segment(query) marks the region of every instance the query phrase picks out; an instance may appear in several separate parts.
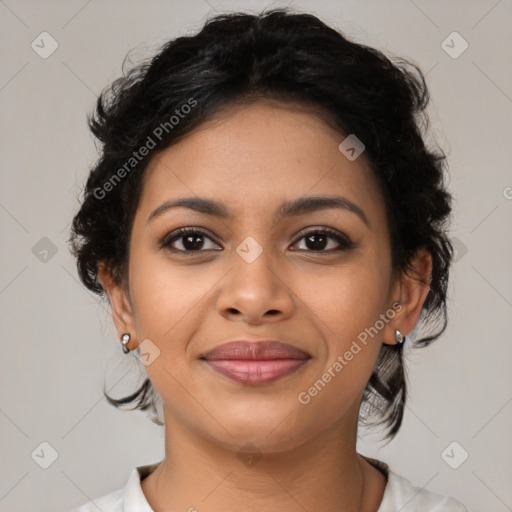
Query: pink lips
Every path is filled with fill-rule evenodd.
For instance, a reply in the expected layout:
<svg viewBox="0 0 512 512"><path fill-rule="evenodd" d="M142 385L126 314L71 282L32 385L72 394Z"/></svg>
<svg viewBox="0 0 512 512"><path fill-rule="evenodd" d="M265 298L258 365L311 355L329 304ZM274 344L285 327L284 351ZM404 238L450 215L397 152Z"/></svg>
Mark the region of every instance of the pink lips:
<svg viewBox="0 0 512 512"><path fill-rule="evenodd" d="M202 357L211 368L219 373L239 382L255 385L270 383L297 370L311 358L309 354L291 345L276 341L263 341L253 342L240 340L228 343L219 346L208 352Z"/></svg>

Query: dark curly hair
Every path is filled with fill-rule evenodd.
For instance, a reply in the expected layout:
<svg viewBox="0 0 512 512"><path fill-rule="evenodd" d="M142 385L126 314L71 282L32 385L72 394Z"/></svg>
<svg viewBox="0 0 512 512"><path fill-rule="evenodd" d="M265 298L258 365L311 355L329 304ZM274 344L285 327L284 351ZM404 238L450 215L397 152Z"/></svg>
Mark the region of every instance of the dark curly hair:
<svg viewBox="0 0 512 512"><path fill-rule="evenodd" d="M263 98L310 107L343 135L354 134L365 144L365 151L384 197L390 231L393 276L412 271L411 258L419 248L426 248L432 256L433 266L430 285L418 324L439 327L438 332L407 342L415 347L425 347L440 336L447 326L446 302L449 270L454 251L446 232L452 198L444 184L445 155L438 147L428 149L425 139L430 122L425 111L430 98L424 76L417 65L402 58L385 56L381 51L352 41L313 15L281 8L264 11L257 15L240 12L218 15L209 19L198 33L173 39L164 44L154 57L134 66L111 84L98 98L95 112L88 119L90 129L101 144L101 156L88 175L79 210L72 222L70 242L80 279L88 289L100 295L105 293L98 279L98 263L104 263L116 283L128 287L127 268L130 234L142 187L144 171L151 157L172 144L229 105L251 103ZM373 424L384 424L389 428L385 438L392 439L401 427L406 398L406 378L401 345L383 344L374 370L363 393L360 420L377 417ZM108 401L117 407L132 402L142 411L150 408L155 412L159 397L147 377L141 387L129 397L116 400L104 393ZM152 417L153 422L164 425L158 417Z"/></svg>

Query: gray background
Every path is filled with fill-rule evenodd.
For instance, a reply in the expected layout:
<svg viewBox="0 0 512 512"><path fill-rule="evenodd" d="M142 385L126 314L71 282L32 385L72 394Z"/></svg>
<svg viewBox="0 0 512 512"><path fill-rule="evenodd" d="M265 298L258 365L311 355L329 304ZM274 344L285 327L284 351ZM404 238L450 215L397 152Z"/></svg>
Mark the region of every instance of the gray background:
<svg viewBox="0 0 512 512"><path fill-rule="evenodd" d="M66 242L81 187L96 156L94 142L86 127L86 117L101 90L120 74L123 58L130 49L137 58L151 54L165 39L198 30L210 13L244 9L259 11L262 7L288 5L316 14L355 39L417 62L426 74L433 100L429 109L434 136L448 156L450 169L449 187L455 197L452 233L456 238L457 254L450 285L449 328L431 347L408 355L410 393L403 426L396 439L384 448L370 432L362 432L358 450L388 462L392 470L435 492L454 495L474 511L512 511L512 374L510 370L512 314L511 238L512 228L511 118L512 108L511 33L512 1L317 1L283 2L202 0L174 1L0 1L0 32L2 55L0 86L2 165L0 195L1 252L0 301L2 357L0 400L0 511L67 510L124 486L132 467L162 460L164 433L140 412L117 411L101 395L104 378L114 397L131 392L144 376L144 367L136 358L123 356L107 306L80 285ZM59 43L56 52L44 59L30 46L45 30ZM470 46L459 56L463 40L446 38L455 30ZM49 443L59 456L46 470L39 465L51 462L52 449L41 442ZM470 455L462 464L464 450Z"/></svg>

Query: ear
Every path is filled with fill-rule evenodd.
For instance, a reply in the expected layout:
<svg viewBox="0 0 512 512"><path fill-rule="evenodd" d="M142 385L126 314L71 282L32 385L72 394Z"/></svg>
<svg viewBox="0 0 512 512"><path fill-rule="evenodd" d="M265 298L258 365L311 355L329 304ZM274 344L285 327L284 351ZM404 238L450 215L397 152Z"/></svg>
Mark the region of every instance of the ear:
<svg viewBox="0 0 512 512"><path fill-rule="evenodd" d="M118 340L121 340L124 333L129 333L131 337L127 346L131 350L135 349L138 345L136 337L135 320L133 312L133 307L128 293L124 286L116 284L111 273L103 262L98 265L98 277L101 284L108 296L112 309L113 319L117 332Z"/></svg>
<svg viewBox="0 0 512 512"><path fill-rule="evenodd" d="M403 273L395 284L391 303L399 302L402 309L396 308L397 313L386 325L383 332L383 343L390 345L396 345L395 329L397 329L406 337L415 327L419 319L424 302L430 289L430 285L432 272L432 257L429 251L424 248L419 248L411 260L412 273Z"/></svg>

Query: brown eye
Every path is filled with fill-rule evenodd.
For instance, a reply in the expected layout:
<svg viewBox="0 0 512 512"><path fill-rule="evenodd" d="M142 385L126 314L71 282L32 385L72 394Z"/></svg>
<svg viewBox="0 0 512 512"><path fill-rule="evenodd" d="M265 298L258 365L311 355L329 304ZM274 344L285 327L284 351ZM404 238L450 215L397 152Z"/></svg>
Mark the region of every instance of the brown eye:
<svg viewBox="0 0 512 512"><path fill-rule="evenodd" d="M181 228L171 236L166 236L160 244L161 248L166 248L178 252L201 252L205 250L219 250L214 247L205 247L207 244L206 240L212 241L217 248L218 246L206 233L201 230L188 228ZM183 248L177 248L173 245L176 241L180 242Z"/></svg>
<svg viewBox="0 0 512 512"><path fill-rule="evenodd" d="M303 234L299 241L305 239L305 245L308 251L319 252L335 252L352 248L354 245L346 236L336 231L326 228L317 228ZM333 240L339 245L333 248L329 248L329 250L325 250L329 243L329 239ZM298 250L304 250L303 248Z"/></svg>

